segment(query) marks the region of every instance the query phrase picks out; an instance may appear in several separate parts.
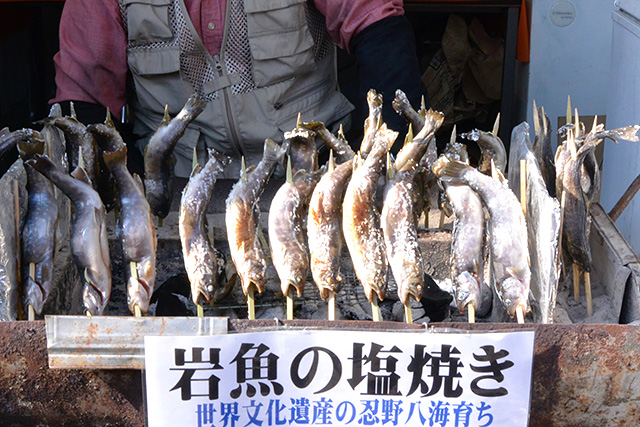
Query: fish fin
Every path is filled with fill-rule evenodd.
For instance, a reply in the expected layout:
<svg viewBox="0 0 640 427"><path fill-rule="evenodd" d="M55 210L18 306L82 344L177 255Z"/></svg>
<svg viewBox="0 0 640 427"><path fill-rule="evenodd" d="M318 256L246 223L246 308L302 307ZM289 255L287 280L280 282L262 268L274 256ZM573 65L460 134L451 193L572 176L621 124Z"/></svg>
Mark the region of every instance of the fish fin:
<svg viewBox="0 0 640 427"><path fill-rule="evenodd" d="M521 275L517 274L519 273L519 271L512 267L506 267L505 270L511 277L522 282Z"/></svg>
<svg viewBox="0 0 640 427"><path fill-rule="evenodd" d="M286 175L286 182L288 183L292 183L293 181L293 176L291 162L291 157L289 156L287 156Z"/></svg>
<svg viewBox="0 0 640 427"><path fill-rule="evenodd" d="M72 176L79 181L86 183L84 184L92 185L91 180L88 175L86 171L83 167L79 166L78 166L71 172L71 176Z"/></svg>
<svg viewBox="0 0 640 427"><path fill-rule="evenodd" d="M387 152L386 168L387 170L387 180L390 181L394 179L395 175L395 168L392 161L390 152Z"/></svg>
<svg viewBox="0 0 640 427"><path fill-rule="evenodd" d="M273 158L278 159L282 158L288 149L288 144L284 144L280 145L270 138L266 138L263 151L263 158Z"/></svg>
<svg viewBox="0 0 640 427"><path fill-rule="evenodd" d="M110 169L117 164L126 164L126 160L127 152L126 146L122 146L115 151L103 151L103 158L106 166Z"/></svg>
<svg viewBox="0 0 640 427"><path fill-rule="evenodd" d="M138 187L139 187L143 194L145 194L145 191L143 182L141 178L138 174L133 174L133 177L134 181Z"/></svg>
<svg viewBox="0 0 640 427"><path fill-rule="evenodd" d="M106 116L104 124L109 127L111 128L115 128L114 122L113 122L109 107L107 107L106 112Z"/></svg>
<svg viewBox="0 0 640 427"><path fill-rule="evenodd" d="M170 123L171 119L171 118L168 112L168 106L169 105L165 104L164 112L162 122L161 120L160 126L166 126Z"/></svg>
<svg viewBox="0 0 640 427"><path fill-rule="evenodd" d="M26 140L20 141L17 144L18 151L22 159L25 160L31 158L37 154L45 154L45 140L41 137L39 132L34 131L34 134ZM37 136L35 133L37 132Z"/></svg>
<svg viewBox="0 0 640 427"><path fill-rule="evenodd" d="M495 136L497 136L499 130L500 124L500 112L498 112L492 131L492 135Z"/></svg>

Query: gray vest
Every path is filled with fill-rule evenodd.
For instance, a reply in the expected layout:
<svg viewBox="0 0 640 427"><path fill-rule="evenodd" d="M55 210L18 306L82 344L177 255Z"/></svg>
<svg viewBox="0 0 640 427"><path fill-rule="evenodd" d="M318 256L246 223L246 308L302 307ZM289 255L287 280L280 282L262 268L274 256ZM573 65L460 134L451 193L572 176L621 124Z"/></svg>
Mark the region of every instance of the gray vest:
<svg viewBox="0 0 640 427"><path fill-rule="evenodd" d="M206 161L206 146L235 158L225 171L225 178L239 177L240 156L244 156L248 166L261 160L265 137L281 142L284 132L294 128L298 113L302 113L302 120L317 120L329 125L341 120L348 121L348 113L354 108L338 90L335 68L335 46L328 37L323 17L309 1L301 0L227 0L224 37L220 54L213 56L205 49L187 13L183 0L120 0L123 22L128 35L127 59L133 82L129 103L135 117L135 132L140 138L138 145L143 148L161 121L165 103L172 114L177 114L191 94L196 92L209 102L207 108L188 128L175 150L178 160L175 171L177 176L190 176L194 146L201 164Z"/></svg>

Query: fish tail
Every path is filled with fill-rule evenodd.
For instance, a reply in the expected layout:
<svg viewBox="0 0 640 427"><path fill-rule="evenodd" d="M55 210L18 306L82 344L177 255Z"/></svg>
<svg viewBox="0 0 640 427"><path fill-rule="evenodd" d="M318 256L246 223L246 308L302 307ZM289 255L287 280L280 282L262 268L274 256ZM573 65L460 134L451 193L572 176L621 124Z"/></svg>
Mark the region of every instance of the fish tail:
<svg viewBox="0 0 640 427"><path fill-rule="evenodd" d="M114 151L107 151L103 152L103 158L106 166L110 169L115 165L120 164L126 164L127 152L126 146L123 146Z"/></svg>
<svg viewBox="0 0 640 427"><path fill-rule="evenodd" d="M183 109L191 113L189 114L197 115L201 113L207 106L207 102L202 99L197 93L193 93L195 94L191 95L185 104Z"/></svg>
<svg viewBox="0 0 640 427"><path fill-rule="evenodd" d="M270 138L266 138L263 153L263 157L268 159L275 160L283 157L287 149L284 145L280 145Z"/></svg>
<svg viewBox="0 0 640 427"><path fill-rule="evenodd" d="M17 145L19 153L22 159L26 160L31 158L38 154L45 154L45 140L41 136L39 132L33 130L33 134L28 136L26 140L18 141Z"/></svg>
<svg viewBox="0 0 640 427"><path fill-rule="evenodd" d="M217 161L224 167L228 165L230 163L231 159L230 157L223 154L219 152L214 149L209 148L208 150L208 154L209 158L216 158Z"/></svg>
<svg viewBox="0 0 640 427"><path fill-rule="evenodd" d="M433 168L434 174L442 179L446 181L460 181L467 170L471 169L470 165L454 160L453 161L447 160L441 163L442 156L436 163Z"/></svg>

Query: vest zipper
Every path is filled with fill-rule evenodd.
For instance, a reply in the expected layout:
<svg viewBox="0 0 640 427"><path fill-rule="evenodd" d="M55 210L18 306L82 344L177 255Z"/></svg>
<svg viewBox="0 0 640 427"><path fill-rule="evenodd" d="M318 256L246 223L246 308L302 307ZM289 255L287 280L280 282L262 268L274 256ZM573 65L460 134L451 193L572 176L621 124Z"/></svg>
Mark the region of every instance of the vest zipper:
<svg viewBox="0 0 640 427"><path fill-rule="evenodd" d="M221 89L224 102L226 113L226 117L230 133L232 143L237 150L240 155L244 157L244 155L237 132L229 99L228 88ZM224 75L224 71L220 59L220 55L214 55L214 65L215 69L220 77Z"/></svg>
<svg viewBox="0 0 640 427"><path fill-rule="evenodd" d="M331 78L327 77L306 88L302 91L297 93L294 97L290 97L283 100L277 102L272 105L275 110L279 110L284 107L291 102L296 101L311 93L315 91L320 87L326 84Z"/></svg>

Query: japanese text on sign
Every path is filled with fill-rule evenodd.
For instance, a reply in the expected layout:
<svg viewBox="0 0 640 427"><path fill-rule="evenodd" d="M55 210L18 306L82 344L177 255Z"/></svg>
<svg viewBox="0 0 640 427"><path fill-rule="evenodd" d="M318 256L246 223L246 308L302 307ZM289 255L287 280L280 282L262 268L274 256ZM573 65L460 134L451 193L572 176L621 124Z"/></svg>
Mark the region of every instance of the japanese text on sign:
<svg viewBox="0 0 640 427"><path fill-rule="evenodd" d="M294 425L367 426L392 426L403 425L453 427L472 426L527 425L534 332L453 334L427 333L324 331L280 331L205 337L145 337L146 380L149 426L232 427Z"/></svg>

